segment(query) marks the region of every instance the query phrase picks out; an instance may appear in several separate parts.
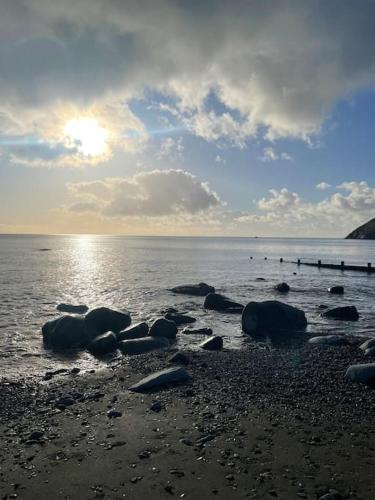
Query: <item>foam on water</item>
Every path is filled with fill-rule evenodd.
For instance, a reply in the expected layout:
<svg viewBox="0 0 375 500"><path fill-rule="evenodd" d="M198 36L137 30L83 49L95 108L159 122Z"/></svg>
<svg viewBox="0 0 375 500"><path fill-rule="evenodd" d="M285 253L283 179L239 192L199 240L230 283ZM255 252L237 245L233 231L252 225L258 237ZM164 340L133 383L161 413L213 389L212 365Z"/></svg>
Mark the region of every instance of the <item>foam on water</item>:
<svg viewBox="0 0 375 500"><path fill-rule="evenodd" d="M349 264L365 265L372 260L375 266L375 242L326 239L232 238L187 238L80 236L34 236L0 235L0 355L3 376L12 377L21 374L34 374L57 368L94 367L102 364L86 352L56 356L43 348L40 329L46 321L60 315L56 310L56 305L61 302L87 305L91 308L101 306L130 310L134 322L138 320L150 321L167 307L175 307L196 317L196 327L211 327L215 333L225 336L225 345L231 348L240 348L248 338L241 333L240 316L204 311L202 307L203 299L172 294L167 288L180 284L204 281L235 300L244 303L254 300L280 299L305 310L309 323L308 330L315 334L325 332L375 336L375 274L320 269L279 262L281 256L284 260L309 259L337 263L343 260ZM322 320L318 304L333 306L351 304L359 308L360 320L355 323ZM274 283L287 280L292 289L289 294L282 295L273 290ZM344 285L346 294L342 297L329 295L325 290L332 285ZM203 339L181 335L178 342L193 347ZM256 281L257 277L264 277L267 281Z"/></svg>

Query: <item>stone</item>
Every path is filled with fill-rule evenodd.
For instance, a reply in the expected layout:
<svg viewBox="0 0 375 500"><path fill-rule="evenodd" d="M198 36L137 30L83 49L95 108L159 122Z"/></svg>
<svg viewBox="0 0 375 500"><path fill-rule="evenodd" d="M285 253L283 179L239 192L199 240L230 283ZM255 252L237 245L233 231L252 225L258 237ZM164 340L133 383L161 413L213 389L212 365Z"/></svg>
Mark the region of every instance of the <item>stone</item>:
<svg viewBox="0 0 375 500"><path fill-rule="evenodd" d="M131 322L131 318L129 313L125 313L116 311L105 307L101 307L93 310L88 313L85 318L86 323L89 329L96 332L95 336L109 331L115 333L119 332L123 330L129 326Z"/></svg>
<svg viewBox="0 0 375 500"><path fill-rule="evenodd" d="M367 357L374 357L375 355L375 346L368 348L364 351L364 355Z"/></svg>
<svg viewBox="0 0 375 500"><path fill-rule="evenodd" d="M330 490L329 492L320 497L319 496L319 500L343 500L343 498L341 494L340 494L335 490Z"/></svg>
<svg viewBox="0 0 375 500"><path fill-rule="evenodd" d="M88 311L88 307L85 305L74 305L62 303L59 303L56 308L58 311L75 314L84 314Z"/></svg>
<svg viewBox="0 0 375 500"><path fill-rule="evenodd" d="M357 321L359 317L358 311L355 306L341 306L343 307L338 307L324 311L322 314L323 317L331 319L340 320L353 321Z"/></svg>
<svg viewBox="0 0 375 500"><path fill-rule="evenodd" d="M133 392L147 392L153 390L162 388L170 384L173 384L185 382L190 379L190 375L184 368L180 367L172 367L167 369L156 372L144 378L137 383L131 386L129 390Z"/></svg>
<svg viewBox="0 0 375 500"><path fill-rule="evenodd" d="M190 363L190 358L184 353L180 351L174 354L168 359L168 363L173 364L181 364L186 365Z"/></svg>
<svg viewBox="0 0 375 500"><path fill-rule="evenodd" d="M289 292L290 288L290 287L287 283L283 282L281 283L279 283L274 287L276 291L283 293L285 293Z"/></svg>
<svg viewBox="0 0 375 500"><path fill-rule="evenodd" d="M164 407L164 406L160 401L156 401L150 406L150 410L154 412L160 412Z"/></svg>
<svg viewBox="0 0 375 500"><path fill-rule="evenodd" d="M211 336L213 332L211 328L204 328L194 329L186 328L180 333L190 335L206 335Z"/></svg>
<svg viewBox="0 0 375 500"><path fill-rule="evenodd" d="M175 323L165 318L157 318L150 328L149 335L152 337L163 337L174 340L177 334L177 327Z"/></svg>
<svg viewBox="0 0 375 500"><path fill-rule="evenodd" d="M68 395L60 397L57 401L56 400L55 406L60 409L63 410L68 407L74 404L75 404L75 402L74 398L69 395Z"/></svg>
<svg viewBox="0 0 375 500"><path fill-rule="evenodd" d="M310 338L308 342L311 344L313 344L325 346L335 346L348 345L349 343L349 339L342 335L327 335L325 336L318 336Z"/></svg>
<svg viewBox="0 0 375 500"><path fill-rule="evenodd" d="M112 409L107 412L107 417L110 418L118 418L122 416L122 412L115 410Z"/></svg>
<svg viewBox="0 0 375 500"><path fill-rule="evenodd" d="M206 296L204 303L204 308L206 309L220 311L226 311L230 309L231 312L242 312L244 306L241 304L235 302L223 295L216 293L211 293Z"/></svg>
<svg viewBox="0 0 375 500"><path fill-rule="evenodd" d="M154 350L169 347L169 340L164 337L144 337L144 338L128 340L121 341L118 346L122 353L128 355L137 355L145 353Z"/></svg>
<svg viewBox="0 0 375 500"><path fill-rule="evenodd" d="M358 364L349 366L345 374L345 378L351 381L366 384L364 385L375 386L375 363L371 363L367 364Z"/></svg>
<svg viewBox="0 0 375 500"><path fill-rule="evenodd" d="M252 334L258 334L304 330L307 325L307 323L304 311L284 303L277 301L266 301L262 302L251 302L247 304L242 313L242 328L245 333Z"/></svg>
<svg viewBox="0 0 375 500"><path fill-rule="evenodd" d="M66 315L48 322L43 325L42 330L43 340L46 346L56 350L60 350L69 349L77 347L86 347L91 339L84 319L79 317L71 316Z"/></svg>
<svg viewBox="0 0 375 500"><path fill-rule="evenodd" d="M36 441L41 440L44 436L44 431L40 430L36 430L32 432L31 432L27 439L32 441Z"/></svg>
<svg viewBox="0 0 375 500"><path fill-rule="evenodd" d="M117 339L118 341L135 339L140 338L146 337L148 335L149 331L149 327L147 323L146 322L142 322L135 325L129 327L117 333L116 334Z"/></svg>
<svg viewBox="0 0 375 500"><path fill-rule="evenodd" d="M213 336L201 343L199 347L206 350L221 350L223 347L223 341L222 337L218 336Z"/></svg>
<svg viewBox="0 0 375 500"><path fill-rule="evenodd" d="M187 315L176 313L168 313L164 315L167 320L172 321L178 326L185 324L189 324L195 322L196 318Z"/></svg>
<svg viewBox="0 0 375 500"><path fill-rule="evenodd" d="M375 347L375 338L371 338L366 341L359 346L361 350L365 351L366 350L370 348Z"/></svg>
<svg viewBox="0 0 375 500"><path fill-rule="evenodd" d="M214 293L215 292L215 288L203 282L196 284L179 285L171 289L172 292L180 294L184 294L198 296L205 296L210 293Z"/></svg>
<svg viewBox="0 0 375 500"><path fill-rule="evenodd" d="M328 288L328 292L332 294L340 295L344 294L344 287L342 286L335 286Z"/></svg>
<svg viewBox="0 0 375 500"><path fill-rule="evenodd" d="M321 304L317 307L320 309L328 309L329 307L328 306L324 304Z"/></svg>
<svg viewBox="0 0 375 500"><path fill-rule="evenodd" d="M89 350L94 354L98 355L102 355L113 352L117 349L118 343L115 334L111 332L107 332L95 337L89 346Z"/></svg>

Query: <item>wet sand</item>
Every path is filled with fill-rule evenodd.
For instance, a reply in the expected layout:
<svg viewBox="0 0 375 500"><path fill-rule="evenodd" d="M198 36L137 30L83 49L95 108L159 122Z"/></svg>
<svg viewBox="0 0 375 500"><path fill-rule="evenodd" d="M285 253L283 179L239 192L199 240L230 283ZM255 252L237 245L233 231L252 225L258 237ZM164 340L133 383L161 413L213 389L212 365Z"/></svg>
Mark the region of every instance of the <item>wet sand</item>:
<svg viewBox="0 0 375 500"><path fill-rule="evenodd" d="M123 499L209 498L228 499L253 498L257 499L278 498L287 500L300 498L317 499L334 489L339 495L330 498L375 499L375 442L374 438L375 390L345 381L344 374L349 364L365 361L357 345L324 348L307 345L298 348L272 349L247 346L243 351L189 352L191 361L187 368L192 377L190 382L149 394L129 393L128 387L147 374L167 366L171 351L161 351L125 359L120 365L95 373L63 374L46 381L3 383L0 407L1 426L0 467L0 498L40 499ZM74 403L62 410L55 406L60 397L69 394ZM109 418L106 413L111 410L122 412L118 418ZM35 431L41 431L42 435L30 436Z"/></svg>

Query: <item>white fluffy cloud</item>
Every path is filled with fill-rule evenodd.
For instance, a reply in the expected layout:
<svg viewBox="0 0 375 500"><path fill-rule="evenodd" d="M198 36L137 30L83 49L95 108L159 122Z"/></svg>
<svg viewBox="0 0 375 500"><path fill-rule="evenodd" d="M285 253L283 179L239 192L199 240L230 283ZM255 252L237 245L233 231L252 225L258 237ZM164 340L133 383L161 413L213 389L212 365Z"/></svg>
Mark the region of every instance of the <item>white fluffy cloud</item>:
<svg viewBox="0 0 375 500"><path fill-rule="evenodd" d="M271 139L290 136L305 139L318 132L336 101L375 83L375 31L373 27L375 4L370 0L355 1L285 0L266 2L262 0L230 2L226 0L187 3L170 0L105 0L62 0L58 3L47 0L2 0L0 18L0 134L20 136L34 134L41 140L53 141L37 116L54 114L58 106L73 105L83 113L94 105L103 106L109 101L121 106L142 95L143 88L155 90L171 99L180 119L194 133L208 140L227 139L242 148L248 138L260 133ZM213 112L206 103L213 94L220 107ZM135 132L139 134L141 126L137 123ZM134 128L130 125L130 136L134 136Z"/></svg>
<svg viewBox="0 0 375 500"><path fill-rule="evenodd" d="M317 189L322 190L323 190L323 191L328 189L332 186L328 183L323 181L319 183L316 186Z"/></svg>
<svg viewBox="0 0 375 500"><path fill-rule="evenodd" d="M266 162L274 161L278 160L291 161L293 160L292 156L285 152L280 153L276 152L274 148L270 147L264 148L263 153L263 154L260 159L261 161Z"/></svg>
<svg viewBox="0 0 375 500"><path fill-rule="evenodd" d="M95 212L106 217L136 217L159 218L174 216L189 216L203 213L223 205L218 195L205 183L200 181L189 172L171 169L169 170L156 170L138 173L131 177L111 178L95 181L68 184L68 187L75 197L75 201L69 209L76 212Z"/></svg>

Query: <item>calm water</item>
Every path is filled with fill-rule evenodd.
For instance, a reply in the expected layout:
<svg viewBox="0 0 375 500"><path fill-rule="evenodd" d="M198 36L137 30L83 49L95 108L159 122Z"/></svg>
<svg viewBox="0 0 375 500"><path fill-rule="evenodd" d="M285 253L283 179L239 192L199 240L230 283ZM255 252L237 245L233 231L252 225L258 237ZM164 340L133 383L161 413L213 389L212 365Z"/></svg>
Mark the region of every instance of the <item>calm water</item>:
<svg viewBox="0 0 375 500"><path fill-rule="evenodd" d="M91 367L101 364L87 353L58 357L45 350L42 346L40 328L44 322L59 315L55 306L61 302L86 304L91 308L102 305L130 311L134 320L152 320L164 307L175 306L197 317L196 327L209 326L218 334L225 336L226 346L239 349L247 339L241 333L239 316L203 311L202 306L203 299L172 295L167 289L177 284L204 281L215 286L217 290L241 302L280 298L279 294L272 289L275 283L286 280L293 290L282 299L305 310L309 323L309 331L316 333L330 331L375 336L375 276L364 273L323 270L279 262L280 256L287 260L310 259L336 263L342 260L355 264L375 263L375 242L319 239L188 238L74 236L18 236L0 235L0 355L3 376L15 377L20 373L34 374L63 367ZM357 323L327 322L320 318L317 306L323 303L328 305L355 304L360 312L360 319ZM345 297L330 296L326 291L327 287L338 284L345 285ZM194 347L203 339L180 335L179 343ZM265 282L256 281L257 276L265 278ZM41 252L40 248L50 248L49 252Z"/></svg>

